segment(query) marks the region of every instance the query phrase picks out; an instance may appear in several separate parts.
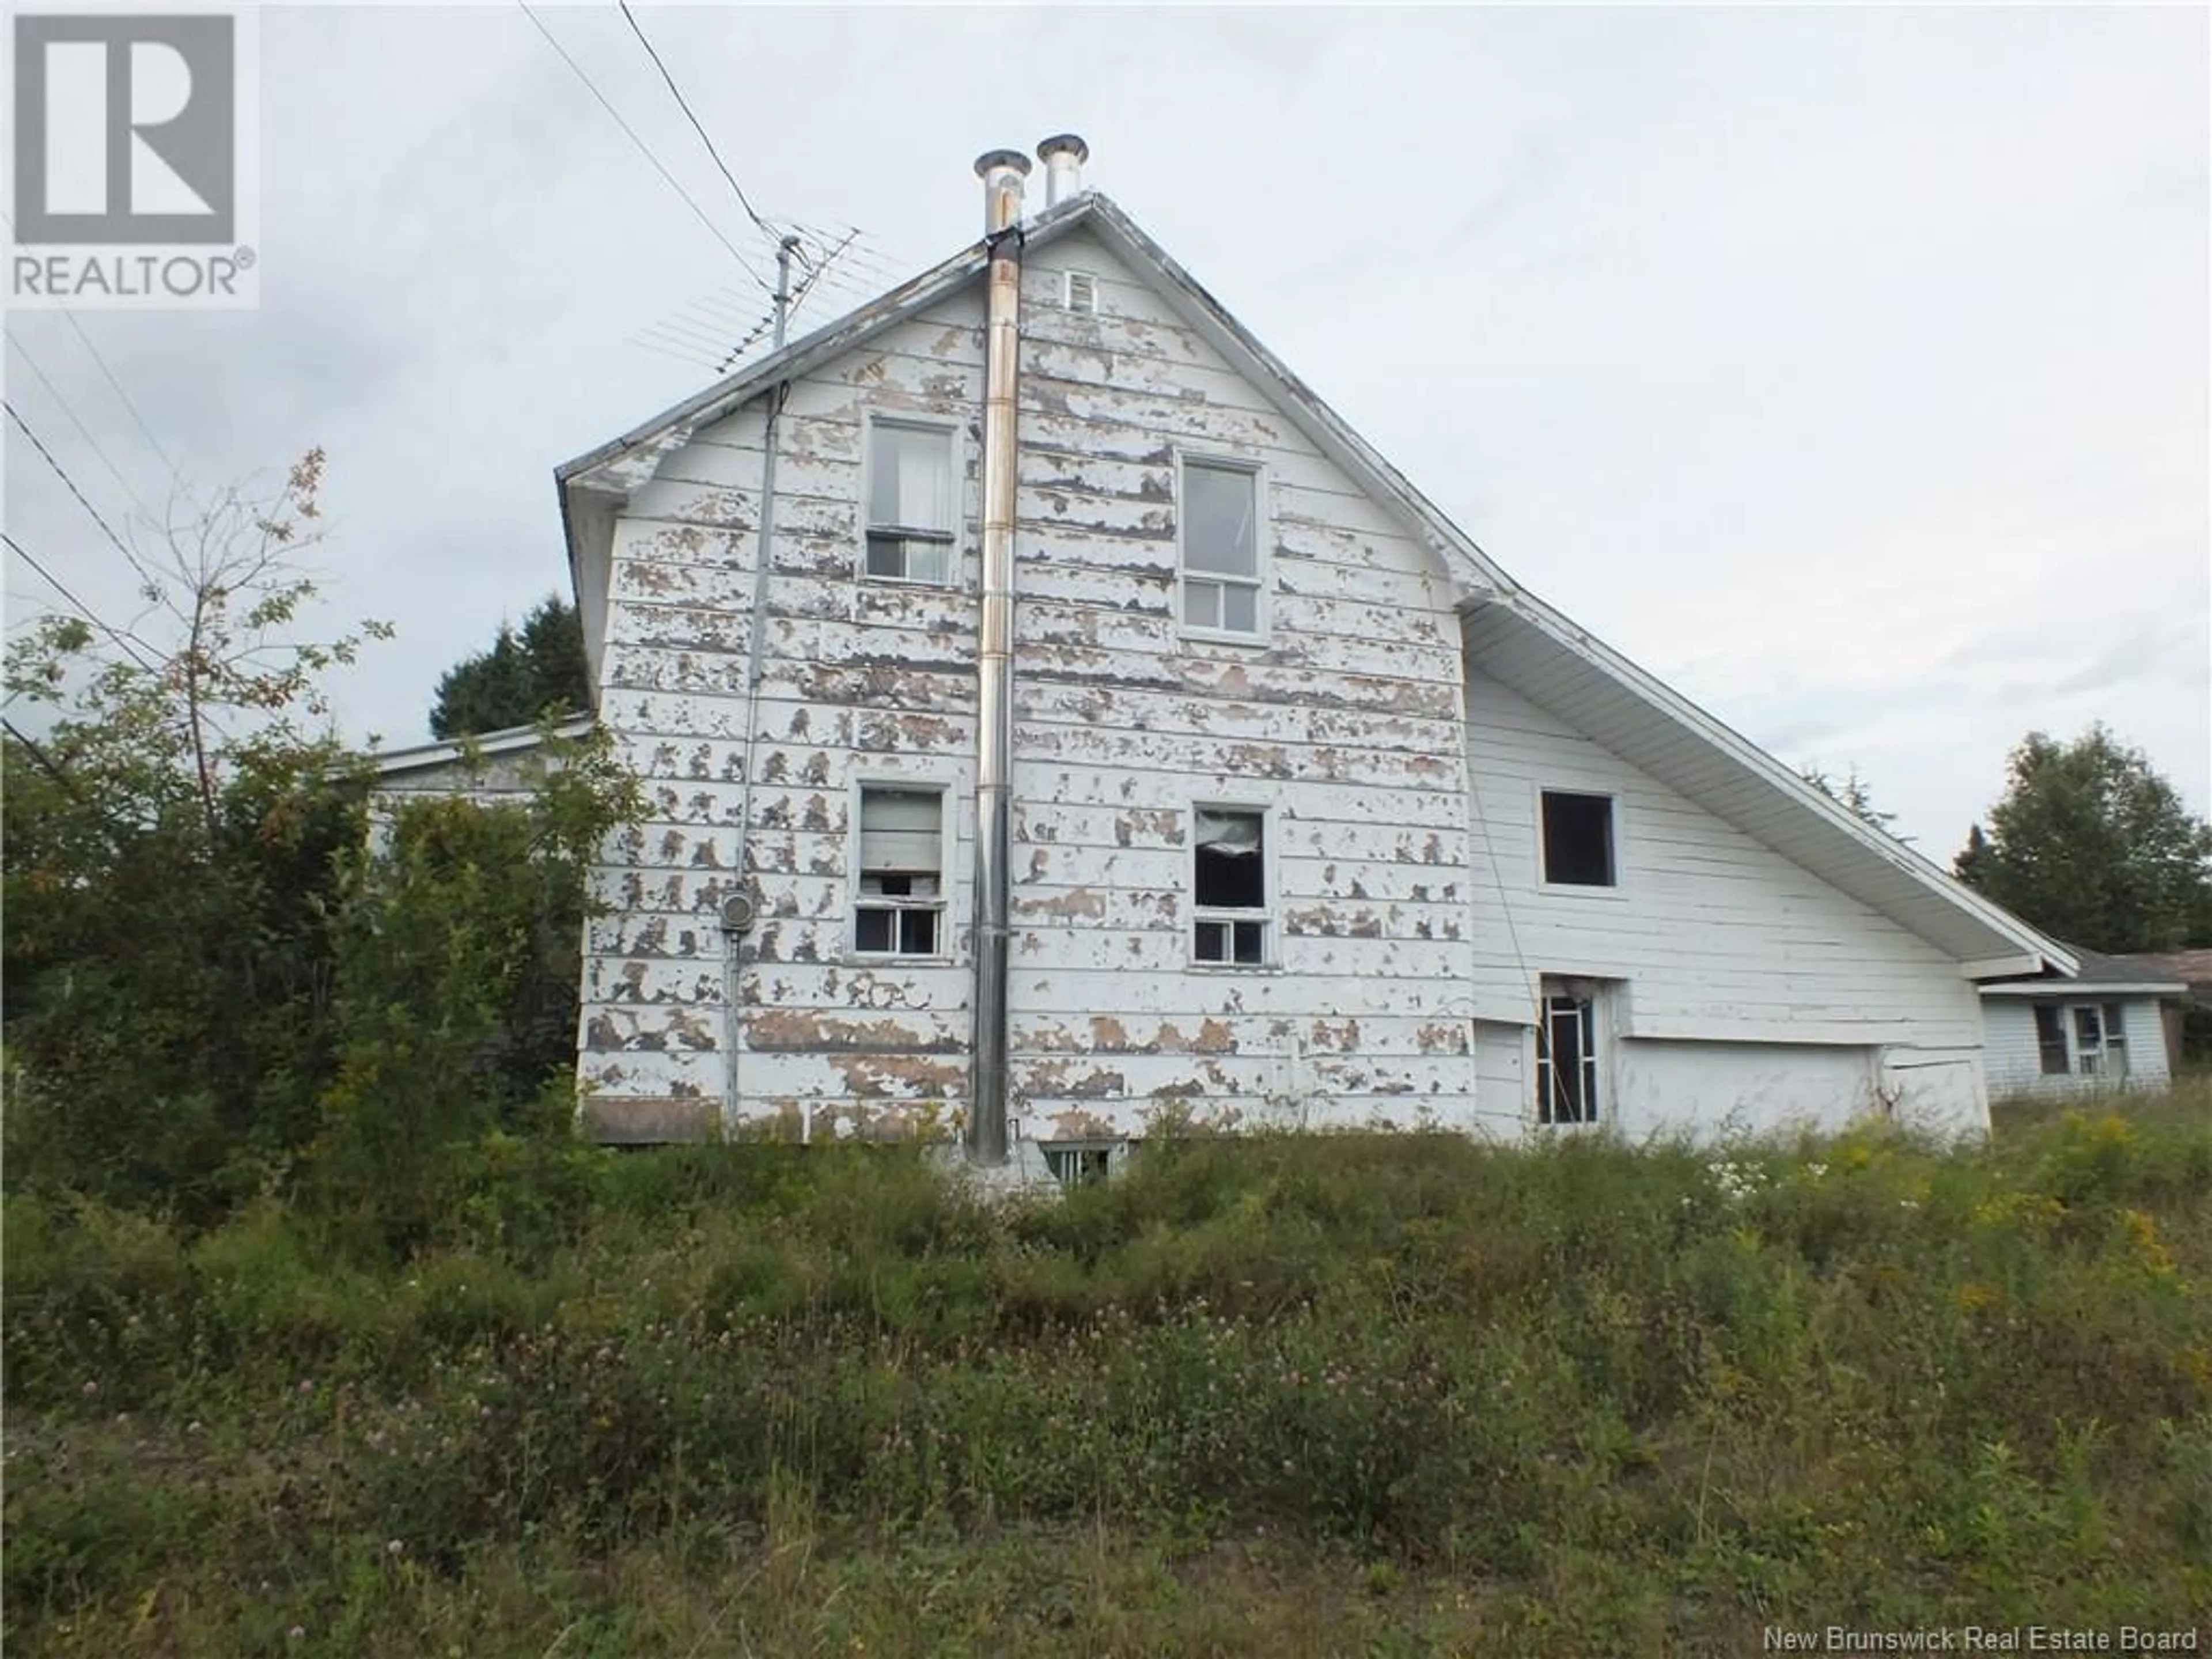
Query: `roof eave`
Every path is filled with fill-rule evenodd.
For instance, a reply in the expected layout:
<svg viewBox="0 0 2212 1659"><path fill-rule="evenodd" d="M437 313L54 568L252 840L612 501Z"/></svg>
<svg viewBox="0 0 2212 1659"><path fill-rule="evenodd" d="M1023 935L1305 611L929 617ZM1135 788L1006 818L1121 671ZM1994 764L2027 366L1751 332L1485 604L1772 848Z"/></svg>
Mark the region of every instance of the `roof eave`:
<svg viewBox="0 0 2212 1659"><path fill-rule="evenodd" d="M2048 997L2078 999L2111 995L2134 995L2179 998L2187 995L2190 988L2182 982L2112 982L2063 978L2052 978L1980 986L1979 994L1985 997L2027 998Z"/></svg>
<svg viewBox="0 0 2212 1659"><path fill-rule="evenodd" d="M483 758L527 751L542 744L547 732L533 723L459 738L441 739L402 749L376 752L367 757L370 771L378 777L385 777L455 763L471 751ZM579 737L592 730L595 717L587 714L567 716L550 727L555 738Z"/></svg>
<svg viewBox="0 0 2212 1659"><path fill-rule="evenodd" d="M1516 588L1498 603L1565 651L1571 652L1737 767L1742 768L1799 809L1818 817L1985 928L1992 940L2032 958L2036 964L2070 976L2079 969L2079 960L2062 945L1977 893L1915 850L1861 819L1745 737L1522 588ZM1961 965L1975 978L1979 959L1964 959ZM2017 964L2007 969L2000 959L1996 971L2018 971Z"/></svg>

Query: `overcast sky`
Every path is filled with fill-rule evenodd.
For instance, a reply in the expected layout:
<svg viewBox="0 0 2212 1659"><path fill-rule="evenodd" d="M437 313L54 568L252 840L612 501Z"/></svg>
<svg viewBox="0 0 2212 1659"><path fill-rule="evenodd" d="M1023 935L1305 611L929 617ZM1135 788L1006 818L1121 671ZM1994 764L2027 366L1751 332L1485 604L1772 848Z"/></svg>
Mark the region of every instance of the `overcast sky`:
<svg viewBox="0 0 2212 1659"><path fill-rule="evenodd" d="M1787 762L1859 771L1926 852L1945 860L2002 788L2006 751L2031 727L2070 735L2100 717L2146 750L2201 813L2212 800L2212 428L2207 411L2212 227L2208 14L2188 9L718 10L651 5L639 14L735 174L765 215L865 230L845 278L921 269L973 239L981 215L975 155L1073 129L1093 147L1087 173L1520 580ZM262 16L262 306L247 313L82 313L78 320L161 447L198 486L275 473L310 444L329 451L331 616L387 617L399 635L337 685L348 734L419 741L437 675L568 580L550 470L703 386L711 375L635 340L717 294L760 295L532 24L514 7L271 9ZM7 394L111 522L166 494L163 462L67 319L18 313L7 324L62 399L7 352ZM764 268L768 254L616 9L546 6L538 15L732 243ZM11 426L6 452L8 529L97 608L129 613L123 561ZM47 591L10 558L11 618ZM813 300L802 327L862 296Z"/></svg>

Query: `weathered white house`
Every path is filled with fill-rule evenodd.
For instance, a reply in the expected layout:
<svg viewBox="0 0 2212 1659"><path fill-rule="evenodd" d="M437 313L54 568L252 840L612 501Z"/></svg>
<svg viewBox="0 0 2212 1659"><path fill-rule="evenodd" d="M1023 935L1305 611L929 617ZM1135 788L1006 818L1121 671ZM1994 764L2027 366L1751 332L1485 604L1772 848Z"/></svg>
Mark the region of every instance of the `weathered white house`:
<svg viewBox="0 0 2212 1659"><path fill-rule="evenodd" d="M1628 1133L1839 1122L1871 1109L1960 1128L1987 1122L1982 981L2075 969L2070 954L1856 817L1532 595L1423 498L1105 196L1079 189L1080 141L1047 141L1048 205L1025 214L1021 155L985 157L988 234L941 264L557 471L602 722L646 785L652 821L612 851L601 875L612 910L589 937L579 1064L599 1133L635 1141L765 1125L796 1137L898 1136L961 1125L981 1161L1032 1142L1061 1167L1117 1146L1165 1105L1244 1125L1436 1124L1487 1133L1589 1123Z"/></svg>

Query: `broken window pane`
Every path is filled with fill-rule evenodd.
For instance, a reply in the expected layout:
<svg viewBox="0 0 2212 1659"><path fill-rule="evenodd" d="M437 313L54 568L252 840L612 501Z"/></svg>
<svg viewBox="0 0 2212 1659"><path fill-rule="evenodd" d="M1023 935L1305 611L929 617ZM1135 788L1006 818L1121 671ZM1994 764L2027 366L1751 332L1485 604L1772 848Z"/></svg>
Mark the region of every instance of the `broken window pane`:
<svg viewBox="0 0 2212 1659"><path fill-rule="evenodd" d="M2070 1071L2069 1049L2061 1007L2050 1004L2038 1004L2033 1008L2041 1073L2045 1075L2065 1075Z"/></svg>
<svg viewBox="0 0 2212 1659"><path fill-rule="evenodd" d="M942 793L933 790L865 787L860 793L858 840L859 902L855 910L854 951L863 953L927 956L938 955L942 896Z"/></svg>
<svg viewBox="0 0 2212 1659"><path fill-rule="evenodd" d="M1598 1114L1595 998L1557 988L1559 981L1546 981L1541 1003L1542 1018L1538 1028L1539 1121L1547 1125L1595 1122Z"/></svg>
<svg viewBox="0 0 2212 1659"><path fill-rule="evenodd" d="M1261 909L1267 905L1262 817L1257 813L1211 812L1200 810L1195 852L1196 905L1202 909Z"/></svg>
<svg viewBox="0 0 2212 1659"><path fill-rule="evenodd" d="M1605 795L1545 790L1542 796L1542 852L1545 884L1609 887L1616 884L1613 799Z"/></svg>
<svg viewBox="0 0 2212 1659"><path fill-rule="evenodd" d="M1267 872L1263 814L1254 811L1200 807L1194 811L1194 951L1197 961L1263 966L1267 955Z"/></svg>

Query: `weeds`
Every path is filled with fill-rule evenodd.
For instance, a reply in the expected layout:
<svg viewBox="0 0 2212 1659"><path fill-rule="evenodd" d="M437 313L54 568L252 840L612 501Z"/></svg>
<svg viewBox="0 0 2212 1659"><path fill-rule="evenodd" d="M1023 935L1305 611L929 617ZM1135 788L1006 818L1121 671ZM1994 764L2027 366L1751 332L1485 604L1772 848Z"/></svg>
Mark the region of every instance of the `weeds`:
<svg viewBox="0 0 2212 1659"><path fill-rule="evenodd" d="M2114 1619L2212 1603L2212 1125L2187 1102L2045 1122L1963 1151L1874 1134L1803 1147L1483 1149L1448 1137L1194 1139L1153 1146L1123 1179L1050 1206L992 1211L945 1187L915 1154L850 1148L495 1153L418 1254L391 1267L343 1253L273 1202L188 1242L157 1221L21 1195L8 1205L8 1620L26 1650L398 1652L433 1626L471 1651L682 1651L711 1629L828 1651L956 1650L1011 1619L1045 1650L1107 1630L1105 1651L1203 1644L1224 1601L1252 1608L1248 1547L1287 1552L1341 1627L1428 1629L1436 1644L1711 1650L1771 1618ZM1050 1555L1016 1570L1012 1539Z"/></svg>

